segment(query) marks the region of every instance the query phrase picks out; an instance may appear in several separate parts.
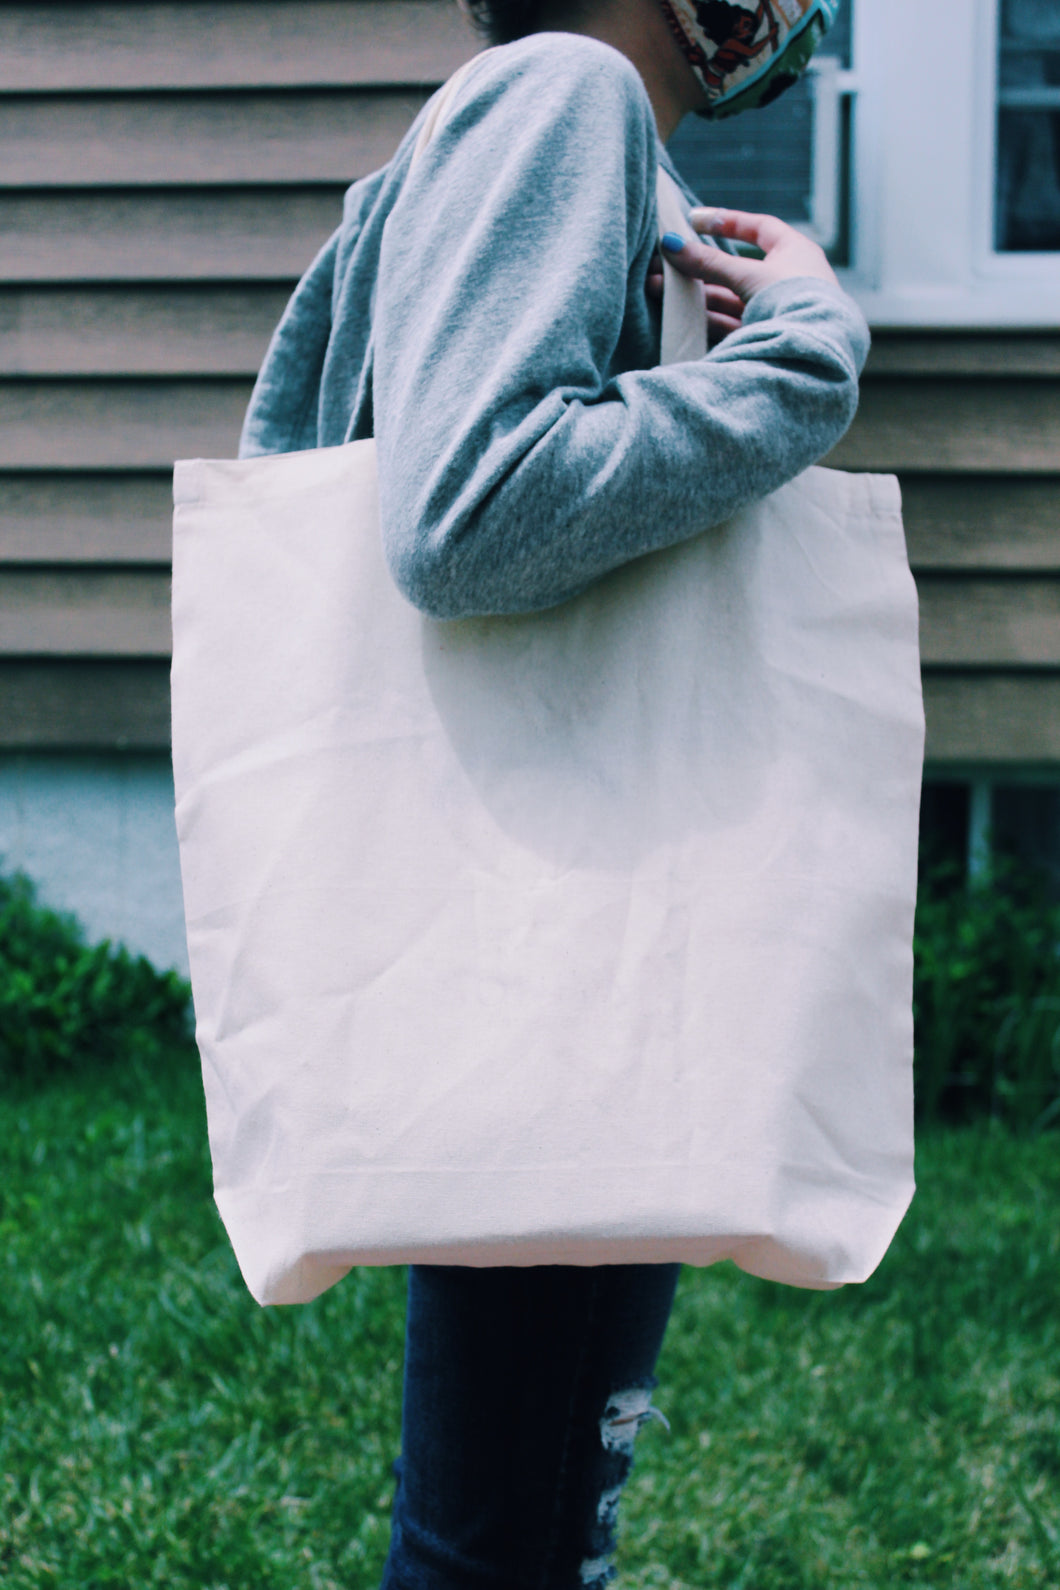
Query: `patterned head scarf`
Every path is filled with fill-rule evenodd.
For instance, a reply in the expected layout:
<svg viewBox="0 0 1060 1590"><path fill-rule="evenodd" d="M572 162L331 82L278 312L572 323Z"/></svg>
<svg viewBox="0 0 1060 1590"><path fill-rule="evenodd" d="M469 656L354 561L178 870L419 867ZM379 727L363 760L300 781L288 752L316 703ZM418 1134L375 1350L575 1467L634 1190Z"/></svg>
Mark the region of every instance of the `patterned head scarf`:
<svg viewBox="0 0 1060 1590"><path fill-rule="evenodd" d="M723 0L659 0L674 35L705 90L709 103L698 114L714 120L770 103L801 76L822 37L835 20L841 0L743 0L743 4Z"/></svg>

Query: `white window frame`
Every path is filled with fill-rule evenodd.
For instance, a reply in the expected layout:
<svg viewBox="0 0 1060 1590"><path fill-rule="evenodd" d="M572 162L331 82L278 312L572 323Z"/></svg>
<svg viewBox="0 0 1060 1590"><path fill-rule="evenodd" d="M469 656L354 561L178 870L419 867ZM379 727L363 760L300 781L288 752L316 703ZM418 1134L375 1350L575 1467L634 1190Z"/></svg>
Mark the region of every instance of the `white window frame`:
<svg viewBox="0 0 1060 1590"><path fill-rule="evenodd" d="M1001 253L993 247L999 0L862 0L855 6L852 90L856 87L852 173L852 266L840 273L844 284L861 304L872 325L992 328L1060 327L1060 253Z"/></svg>

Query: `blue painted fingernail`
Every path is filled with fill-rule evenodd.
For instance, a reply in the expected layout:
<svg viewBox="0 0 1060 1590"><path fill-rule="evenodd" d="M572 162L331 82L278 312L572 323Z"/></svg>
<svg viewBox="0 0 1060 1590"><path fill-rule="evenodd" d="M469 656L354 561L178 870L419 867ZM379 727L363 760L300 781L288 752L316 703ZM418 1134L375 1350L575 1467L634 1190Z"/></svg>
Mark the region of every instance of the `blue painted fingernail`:
<svg viewBox="0 0 1060 1590"><path fill-rule="evenodd" d="M671 252L680 252L685 246L685 239L678 234L671 232L667 232L662 236L661 241L663 247Z"/></svg>

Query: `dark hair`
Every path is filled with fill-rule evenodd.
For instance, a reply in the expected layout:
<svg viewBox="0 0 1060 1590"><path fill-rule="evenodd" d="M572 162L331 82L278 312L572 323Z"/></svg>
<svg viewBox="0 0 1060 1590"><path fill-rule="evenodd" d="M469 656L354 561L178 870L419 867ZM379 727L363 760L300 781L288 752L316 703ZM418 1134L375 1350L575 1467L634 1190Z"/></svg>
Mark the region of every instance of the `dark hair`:
<svg viewBox="0 0 1060 1590"><path fill-rule="evenodd" d="M730 3L726 0L701 0L695 7L698 22L708 37L719 46L726 44L732 36L742 19L749 18L754 22L754 13L745 7Z"/></svg>
<svg viewBox="0 0 1060 1590"><path fill-rule="evenodd" d="M506 44L536 31L544 5L544 0L466 0L466 7L477 30L485 36L490 44Z"/></svg>

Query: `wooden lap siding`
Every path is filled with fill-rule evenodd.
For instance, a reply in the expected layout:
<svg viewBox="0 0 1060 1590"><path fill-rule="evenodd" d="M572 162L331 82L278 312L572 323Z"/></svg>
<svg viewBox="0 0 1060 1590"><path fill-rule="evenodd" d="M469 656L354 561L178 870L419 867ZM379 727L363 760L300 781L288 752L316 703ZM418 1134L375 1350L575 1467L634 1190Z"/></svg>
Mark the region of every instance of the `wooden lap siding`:
<svg viewBox="0 0 1060 1590"><path fill-rule="evenodd" d="M386 162L428 93L474 50L474 39L449 0L289 0L285 3L233 3L0 5L0 748L165 749L168 744L170 470L177 456L232 455L255 371L295 280L337 223L348 182Z"/></svg>
<svg viewBox="0 0 1060 1590"><path fill-rule="evenodd" d="M0 748L163 749L168 745L169 468L175 456L232 454L253 375L293 282L338 220L344 186L386 159L426 94L475 48L451 0L351 0L221 4L0 6ZM911 554L920 589L930 758L935 762L1060 762L1060 335L878 334L857 424L830 461L841 467L896 470L902 479Z"/></svg>
<svg viewBox="0 0 1060 1590"><path fill-rule="evenodd" d="M856 423L828 461L840 467L898 472L901 481L910 558L919 589L928 758L930 764L1016 764L1046 766L1060 762L1060 332L976 333L877 331Z"/></svg>

